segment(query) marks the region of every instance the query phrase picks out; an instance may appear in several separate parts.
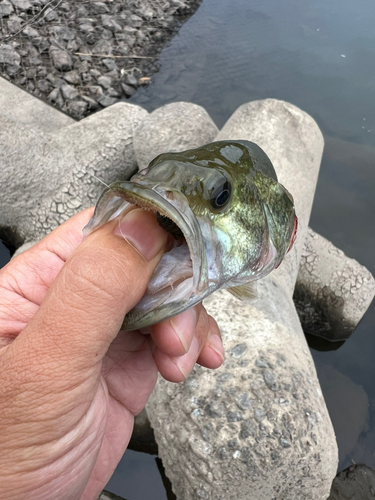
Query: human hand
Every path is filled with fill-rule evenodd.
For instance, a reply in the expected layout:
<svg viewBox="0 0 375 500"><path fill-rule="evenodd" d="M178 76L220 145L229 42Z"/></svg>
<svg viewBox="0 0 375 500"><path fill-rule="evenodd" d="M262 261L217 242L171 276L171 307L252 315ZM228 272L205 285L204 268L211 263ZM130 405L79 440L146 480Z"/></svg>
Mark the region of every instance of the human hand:
<svg viewBox="0 0 375 500"><path fill-rule="evenodd" d="M115 234L118 223L114 220L96 231L82 242L82 229L91 217L92 208L73 217L33 247L14 259L0 271L0 499L27 500L95 499L104 487L127 447L132 432L134 416L144 407L155 384L158 371L168 380L178 382L184 380L197 362L209 368L218 368L223 360L223 350L217 324L200 305L175 317L150 327L148 336L136 331L118 333L125 315L142 297L149 279L162 255L168 236L158 225L152 213L135 209L128 214L121 229L127 240Z"/></svg>

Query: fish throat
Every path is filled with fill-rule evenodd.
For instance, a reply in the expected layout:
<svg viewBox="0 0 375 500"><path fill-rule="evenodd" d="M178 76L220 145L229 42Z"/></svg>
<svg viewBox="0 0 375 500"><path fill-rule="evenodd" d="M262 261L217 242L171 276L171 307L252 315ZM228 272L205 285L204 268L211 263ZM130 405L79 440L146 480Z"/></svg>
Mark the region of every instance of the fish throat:
<svg viewBox="0 0 375 500"><path fill-rule="evenodd" d="M161 207L149 200L144 199L137 194L128 192L121 195L131 206L154 212L158 223L171 236L167 242L166 249L149 282L145 293L141 300L132 311L132 316L136 317L156 308L162 305L164 306L170 303L185 301L194 293L194 283L193 265L188 243L182 230L166 213ZM129 206L125 206L123 214L126 214ZM117 218L121 219L122 214L117 214Z"/></svg>
<svg viewBox="0 0 375 500"><path fill-rule="evenodd" d="M166 231L173 236L173 238L177 240L182 238L185 239L183 234L181 230L174 221L169 218L168 217L157 212L156 215L157 221L160 226Z"/></svg>

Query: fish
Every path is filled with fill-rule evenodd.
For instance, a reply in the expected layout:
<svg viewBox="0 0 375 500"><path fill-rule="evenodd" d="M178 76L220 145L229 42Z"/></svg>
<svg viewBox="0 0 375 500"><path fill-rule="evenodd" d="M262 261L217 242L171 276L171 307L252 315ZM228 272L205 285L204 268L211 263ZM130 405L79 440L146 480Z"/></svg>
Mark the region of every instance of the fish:
<svg viewBox="0 0 375 500"><path fill-rule="evenodd" d="M140 301L125 317L121 330L132 330L145 328L178 314L195 305L219 289L226 289L239 299L252 301L256 295L254 282L264 277L280 265L285 255L291 248L296 237L298 223L292 195L278 181L274 167L265 152L257 144L244 140L214 142L188 151L163 153L154 158L147 167L134 175L130 180L114 182L103 191L97 202L93 216L83 231L85 237L109 221L121 218L135 206L155 212L158 223L172 236L173 242L167 249L156 268Z"/></svg>

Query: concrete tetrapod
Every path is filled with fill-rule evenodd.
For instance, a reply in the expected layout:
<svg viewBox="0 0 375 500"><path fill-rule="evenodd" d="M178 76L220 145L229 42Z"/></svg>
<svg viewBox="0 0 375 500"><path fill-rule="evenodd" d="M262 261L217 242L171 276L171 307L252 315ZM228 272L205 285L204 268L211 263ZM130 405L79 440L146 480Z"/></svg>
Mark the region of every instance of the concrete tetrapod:
<svg viewBox="0 0 375 500"><path fill-rule="evenodd" d="M334 433L312 361L292 299L292 295L312 203L323 147L323 139L314 119L290 104L274 100L265 100L242 105L230 118L216 139L246 139L258 143L270 156L281 181L294 196L300 223L299 237L294 248L277 271L259 283L259 299L251 305L238 301L223 290L205 301L208 311L217 319L223 336L227 358L222 368L212 372L198 366L184 384L174 385L160 379L147 407L147 411L156 436L160 454L178 500L208 499L223 500L279 500L324 499L328 497L337 466L338 456Z"/></svg>
<svg viewBox="0 0 375 500"><path fill-rule="evenodd" d="M182 151L199 147L206 143L213 142L218 132L218 129L204 108L196 104L183 102L174 102L158 108L147 116L143 121L134 137L134 149L139 169L146 168L150 162L158 155L162 153L169 152Z"/></svg>
<svg viewBox="0 0 375 500"><path fill-rule="evenodd" d="M121 178L127 178L138 170L132 144L132 137L142 119L147 115L147 111L138 106L125 103L118 103L110 108L60 129L52 134L38 135L18 121L18 116L12 109L0 110L0 184L2 195L0 202L0 227L1 235L17 248L24 242L37 241L77 212L95 204L98 197L104 186L93 175L108 183Z"/></svg>
<svg viewBox="0 0 375 500"><path fill-rule="evenodd" d="M330 242L309 228L304 244L294 295L294 299L304 331L332 341L346 340L353 332L374 298L375 292L375 281L371 273L355 260L348 257Z"/></svg>
<svg viewBox="0 0 375 500"><path fill-rule="evenodd" d="M0 203L0 236L17 247L26 242L17 253L25 250L64 220L81 209L95 203L103 186L91 176L84 173L84 168L106 182L127 178L139 165L143 166L158 153L174 150L179 151L213 141L218 131L205 109L192 103L179 102L166 105L149 114L138 106L122 103L77 122L0 77L0 158L1 170L0 181L2 196ZM353 331L367 309L375 293L375 282L370 273L357 262L347 257L323 238L309 230L304 246L296 287L295 298L304 329L333 340L347 338Z"/></svg>

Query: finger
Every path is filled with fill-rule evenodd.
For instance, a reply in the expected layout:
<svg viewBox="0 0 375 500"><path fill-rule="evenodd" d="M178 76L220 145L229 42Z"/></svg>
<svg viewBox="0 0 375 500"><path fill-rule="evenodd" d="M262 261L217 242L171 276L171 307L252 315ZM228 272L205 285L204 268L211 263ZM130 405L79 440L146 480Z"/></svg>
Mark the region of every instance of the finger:
<svg viewBox="0 0 375 500"><path fill-rule="evenodd" d="M86 225L93 213L93 207L74 216L32 247L15 258L7 265L0 270L0 293L2 300L0 306L0 347L8 345L20 333L35 314L44 298L49 288L67 259L83 240L82 228Z"/></svg>
<svg viewBox="0 0 375 500"><path fill-rule="evenodd" d="M135 306L145 292L147 283L163 253L168 234L159 226L153 213L136 209L129 212L121 222L120 229L117 221L112 221L90 235L70 256L48 291L39 309L27 326L9 347L17 350L18 359L23 346L27 349L27 355L40 356L47 368L56 370L56 364L61 371L59 377L63 379L63 373L71 374L91 366L101 360L119 330L126 313Z"/></svg>
<svg viewBox="0 0 375 500"><path fill-rule="evenodd" d="M181 356L171 356L162 351L159 347L154 347L154 358L161 375L167 380L174 382L181 382L187 378L204 349L203 360L208 363L208 367L216 367L220 366L224 358L224 354L220 355L220 348L219 344L215 346L215 351L212 350L212 346L207 346L207 342L210 336L210 329L213 328L213 335L220 335L216 322L209 316L201 304L195 308L198 316L196 328L188 352Z"/></svg>
<svg viewBox="0 0 375 500"><path fill-rule="evenodd" d="M148 330L154 343L161 351L170 356L181 356L187 353L190 347L195 331L199 314L199 306L196 306L175 316L150 327Z"/></svg>
<svg viewBox="0 0 375 500"><path fill-rule="evenodd" d="M224 350L221 336L219 328L215 320L210 316L208 316L209 324L209 335L204 346L201 351L197 363L207 368L214 369L219 368L222 364L225 358Z"/></svg>
<svg viewBox="0 0 375 500"><path fill-rule="evenodd" d="M87 223L92 215L94 209L90 208L76 215L64 223L47 236L30 248L15 258L0 271L0 288L9 292L15 292L25 299L37 305L41 303L47 291L68 258L72 253L80 244L83 238L82 229Z"/></svg>

